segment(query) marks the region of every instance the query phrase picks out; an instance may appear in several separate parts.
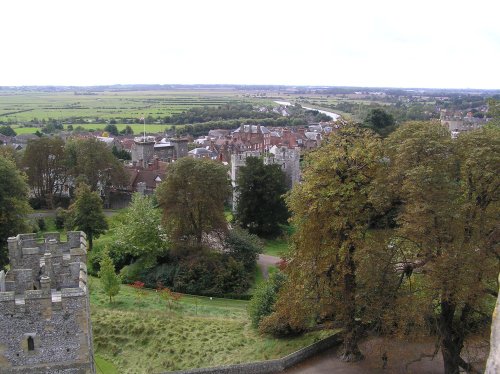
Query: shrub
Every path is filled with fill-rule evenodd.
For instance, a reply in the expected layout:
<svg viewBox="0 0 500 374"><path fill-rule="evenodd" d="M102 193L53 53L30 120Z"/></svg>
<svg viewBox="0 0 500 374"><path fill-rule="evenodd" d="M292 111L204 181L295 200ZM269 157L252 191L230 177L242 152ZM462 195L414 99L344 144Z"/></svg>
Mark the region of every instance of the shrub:
<svg viewBox="0 0 500 374"><path fill-rule="evenodd" d="M46 223L44 218L42 217L41 217L37 219L37 224L40 231L44 231L46 228Z"/></svg>
<svg viewBox="0 0 500 374"><path fill-rule="evenodd" d="M62 229L65 227L65 223L67 215L67 213L64 209L60 208L57 208L55 212L55 215L54 222L57 229Z"/></svg>
<svg viewBox="0 0 500 374"><path fill-rule="evenodd" d="M268 280L260 283L257 288L248 306L248 311L253 327L257 328L262 319L272 313L274 309L274 305L277 299L277 294L285 280L285 276L282 272L273 273Z"/></svg>
<svg viewBox="0 0 500 374"><path fill-rule="evenodd" d="M247 230L237 227L231 230L230 230L225 240L225 245L228 249L230 254L234 259L243 263L245 270L251 272L255 267L258 254L263 252L263 246L261 240L256 235L250 234Z"/></svg>

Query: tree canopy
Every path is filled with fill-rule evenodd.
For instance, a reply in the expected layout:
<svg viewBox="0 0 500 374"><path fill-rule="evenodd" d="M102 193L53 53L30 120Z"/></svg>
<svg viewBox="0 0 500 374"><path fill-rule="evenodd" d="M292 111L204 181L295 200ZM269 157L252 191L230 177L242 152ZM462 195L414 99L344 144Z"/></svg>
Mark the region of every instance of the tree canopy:
<svg viewBox="0 0 500 374"><path fill-rule="evenodd" d="M23 155L23 165L28 177L28 182L35 197L44 200L47 207L52 209L52 205L53 196L57 193L61 194L68 176L67 169L67 161L64 146L64 141L58 137L44 137L34 140L30 140Z"/></svg>
<svg viewBox="0 0 500 374"><path fill-rule="evenodd" d="M240 167L237 179L237 190L236 219L242 227L248 229L251 233L263 236L274 236L280 233L280 224L286 224L289 214L283 196L287 190L285 173L281 169L280 165L273 164L265 165L262 159L255 157L247 157L245 166Z"/></svg>
<svg viewBox="0 0 500 374"><path fill-rule="evenodd" d="M7 136L11 136L12 137L17 135L15 131L9 126L0 126L0 134Z"/></svg>
<svg viewBox="0 0 500 374"><path fill-rule="evenodd" d="M401 202L395 230L391 234L390 244L396 252L395 268L404 274L400 279L397 297L404 304L420 305L418 315L401 315L393 317L405 321L406 326L426 326L430 321L437 329L444 362L445 373L458 373L460 367L470 372L473 368L461 356L466 337L474 330L474 323L485 314L492 313L485 306L485 301L493 289L496 296L496 284L500 255L497 244L498 240L499 185L498 166L500 162L500 128L488 127L460 135L457 140L452 140L448 131L437 123L427 122L413 122L404 125L388 137L386 152L390 161L387 174L383 174L383 184L392 200Z"/></svg>
<svg viewBox="0 0 500 374"><path fill-rule="evenodd" d="M135 193L132 197L132 201L126 212L123 224L118 227L115 235L117 244L120 246L122 251L137 258L141 257L146 265L155 265L157 256L165 255L168 248L168 244L165 231L161 224L161 211L154 205L152 197L145 196Z"/></svg>
<svg viewBox="0 0 500 374"><path fill-rule="evenodd" d="M6 157L0 156L0 248L0 269L7 264L7 238L23 232L26 228L25 222L26 216L30 211L28 200L28 188L25 175L20 172L12 160Z"/></svg>
<svg viewBox="0 0 500 374"><path fill-rule="evenodd" d="M386 136L393 131L395 126L395 122L394 117L383 109L380 108L370 109L363 123L364 126L369 128L376 132L382 136Z"/></svg>
<svg viewBox="0 0 500 374"><path fill-rule="evenodd" d="M347 125L330 135L320 148L306 156L302 183L295 186L286 199L292 213L291 221L296 230L292 238L294 251L286 271L289 280L282 290L276 308L276 313L264 319L264 324L269 324L273 319L280 324L285 318L288 331L299 331L304 329L312 318L319 320L334 319L343 323L347 332L344 341L343 359L351 361L361 358L357 343L359 336L356 295L357 289L355 253L363 243L363 238L368 228L373 212L369 199L370 185L375 176L380 163L381 153L381 141L370 130L362 129L354 125Z"/></svg>
<svg viewBox="0 0 500 374"><path fill-rule="evenodd" d="M93 138L79 139L68 142L66 148L70 173L74 178L78 178L88 184L92 191L96 191L99 187L103 189L108 185L121 186L126 185L127 179L123 165L116 159L105 143Z"/></svg>
<svg viewBox="0 0 500 374"><path fill-rule="evenodd" d="M71 205L69 210L70 212L71 224L76 228L85 232L87 236L89 250L92 250L93 244L93 239L98 237L108 229L108 224L102 208L102 201L98 193L91 191L89 186L83 183L77 187L75 202Z"/></svg>
<svg viewBox="0 0 500 374"><path fill-rule="evenodd" d="M280 292L274 313L262 320L260 326L263 331L276 333L301 331L313 322L319 323L329 321L341 322L346 330L343 359L361 358L356 344L360 327L373 329L384 334L436 334L443 357L445 373L458 373L460 367L470 372L475 369L460 356L467 336L485 326L485 316L490 315L493 298L497 296L496 278L499 264L498 236L500 141L500 128L493 126L462 134L455 141L446 129L436 122L412 122L400 126L384 141L365 130L350 126L344 127L328 138L327 142L306 158L303 182L292 190L287 199L296 231L293 237L294 250L285 269L289 279ZM391 219L380 219L389 214Z"/></svg>
<svg viewBox="0 0 500 374"><path fill-rule="evenodd" d="M227 224L224 212L224 204L230 195L231 189L227 168L218 162L206 159L181 158L169 167L167 177L159 186L156 193L160 206L163 210L163 220L170 238L174 243L179 244L183 242L187 244L193 244L199 248L202 244L203 235L216 231L226 231Z"/></svg>

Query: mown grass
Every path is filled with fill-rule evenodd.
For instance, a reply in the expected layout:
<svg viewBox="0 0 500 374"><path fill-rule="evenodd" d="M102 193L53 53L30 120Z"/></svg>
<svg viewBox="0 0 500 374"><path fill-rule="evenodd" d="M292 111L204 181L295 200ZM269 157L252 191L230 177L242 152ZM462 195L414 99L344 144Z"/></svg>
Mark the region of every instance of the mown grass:
<svg viewBox="0 0 500 374"><path fill-rule="evenodd" d="M114 303L108 303L107 298L100 290L99 279L91 278L91 308L95 351L97 355L110 363L121 373L151 373L201 367L207 367L271 359L283 356L335 332L332 331L314 332L294 339L277 339L260 335L250 326L246 310L248 301L211 298L194 296L183 296L178 304L170 309L155 291L147 291L141 298L133 287L123 286Z"/></svg>

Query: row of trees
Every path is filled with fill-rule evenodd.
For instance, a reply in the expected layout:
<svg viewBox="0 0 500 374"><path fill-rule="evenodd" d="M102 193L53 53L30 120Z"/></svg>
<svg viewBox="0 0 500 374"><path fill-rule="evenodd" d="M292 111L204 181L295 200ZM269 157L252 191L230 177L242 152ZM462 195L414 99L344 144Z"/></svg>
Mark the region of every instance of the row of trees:
<svg viewBox="0 0 500 374"><path fill-rule="evenodd" d="M415 122L402 125L383 141L369 130L350 125L331 135L321 148L306 157L302 183L294 188L287 198L295 231L293 238L293 251L285 271L289 281L282 287L273 313L259 321L261 330L278 334L300 333L316 323L338 322L346 329L342 358L348 361L363 358L357 344L363 331L369 329L388 334L414 334L433 333L438 336L446 373L458 373L460 367L468 371L474 370L461 356L467 334L481 328L488 320L496 293L500 254L498 250L498 236L500 141L500 128L493 125L452 140L447 130L434 122Z"/></svg>

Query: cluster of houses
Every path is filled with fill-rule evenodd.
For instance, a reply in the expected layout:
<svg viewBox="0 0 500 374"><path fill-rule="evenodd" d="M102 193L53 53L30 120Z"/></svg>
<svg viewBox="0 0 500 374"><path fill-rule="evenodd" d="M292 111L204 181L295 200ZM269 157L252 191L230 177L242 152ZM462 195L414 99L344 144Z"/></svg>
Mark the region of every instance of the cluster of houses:
<svg viewBox="0 0 500 374"><path fill-rule="evenodd" d="M131 157L131 161L124 161L124 166L129 178L128 186L116 192L117 197L112 195L104 201L108 207L118 208L128 203L127 199L123 199L123 195L129 195L133 192L139 192L143 194L151 194L165 178L169 164L182 157L205 158L216 160L231 166L231 179L235 188L238 169L245 164L246 158L250 156L262 157L265 163L278 163L286 174L290 186L300 180L300 156L304 151L318 147L326 135L333 131L338 124L333 122L325 122L297 128L268 128L262 125L242 125L236 130L227 130L223 129L211 130L208 135L195 139L184 137L167 137L163 135L153 136L149 135L137 136L104 136L101 132L97 133L75 134L64 132L57 134L64 140L77 137L84 138L93 137L103 142L110 148L128 152ZM18 150L25 149L29 140L39 138L33 134L24 134L14 137L0 136L1 144L14 146Z"/></svg>
<svg viewBox="0 0 500 374"><path fill-rule="evenodd" d="M482 127L488 120L487 118L483 118L475 117L472 112L467 112L464 116L464 113L460 111L441 110L440 114L440 118L441 124L449 130L451 134L452 138L458 137L460 133L476 130Z"/></svg>

